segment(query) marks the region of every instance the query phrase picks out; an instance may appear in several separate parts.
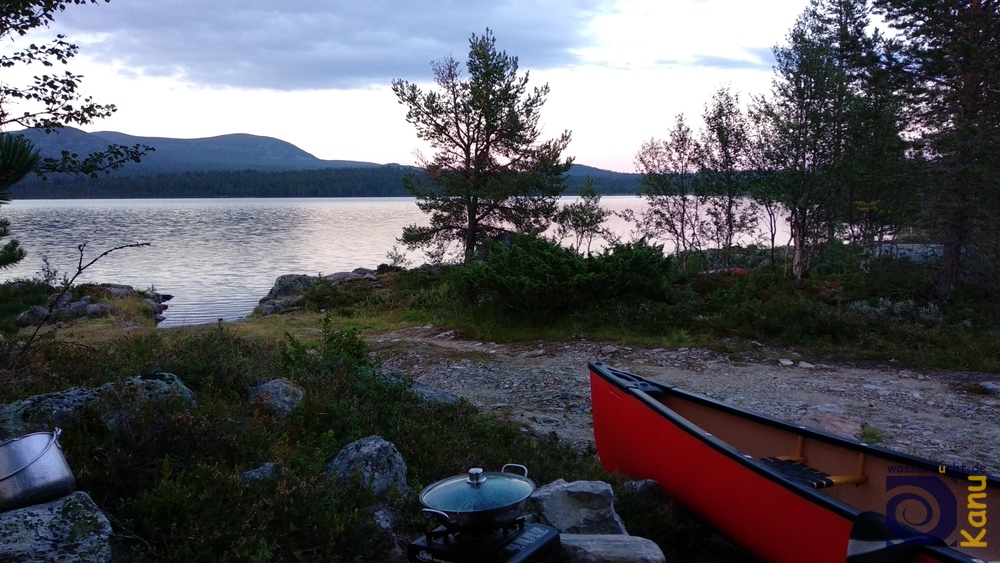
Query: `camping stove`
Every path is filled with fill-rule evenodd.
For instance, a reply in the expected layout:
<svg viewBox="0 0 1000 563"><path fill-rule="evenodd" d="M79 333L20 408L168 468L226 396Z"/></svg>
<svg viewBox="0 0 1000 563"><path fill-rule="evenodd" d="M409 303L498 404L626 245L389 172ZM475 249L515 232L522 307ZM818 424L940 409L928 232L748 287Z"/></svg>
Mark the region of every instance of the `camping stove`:
<svg viewBox="0 0 1000 563"><path fill-rule="evenodd" d="M560 551L560 543L558 531L551 527L538 524L525 524L524 518L520 517L509 525L482 535L472 535L461 532L450 532L442 526L428 532L422 537L410 543L408 547L408 562L415 563L545 563L554 562L558 559Z"/></svg>

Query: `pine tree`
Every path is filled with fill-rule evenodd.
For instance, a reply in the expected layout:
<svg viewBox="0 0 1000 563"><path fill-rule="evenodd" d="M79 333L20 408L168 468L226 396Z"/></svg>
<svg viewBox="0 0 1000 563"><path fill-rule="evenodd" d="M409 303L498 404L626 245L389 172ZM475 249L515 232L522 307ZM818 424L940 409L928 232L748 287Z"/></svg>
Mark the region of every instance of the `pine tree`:
<svg viewBox="0 0 1000 563"><path fill-rule="evenodd" d="M9 188L18 182L35 168L39 159L38 151L22 135L0 134L0 206L9 202ZM13 266L24 258L25 252L17 240L10 240L0 248L0 270ZM0 240L9 236L9 221L5 219L0 219Z"/></svg>
<svg viewBox="0 0 1000 563"><path fill-rule="evenodd" d="M457 241L462 246L465 263L470 263L485 240L513 232L543 232L557 210L557 198L565 190L564 177L573 159L560 160L570 140L570 132L564 132L556 139L540 142L539 114L549 92L548 85L528 91L528 73L518 76L518 59L497 51L492 33L488 29L483 36L472 35L467 63L468 79L462 76L460 63L450 56L432 65L437 91L424 92L414 84L399 80L394 81L392 88L400 103L408 108L406 120L415 126L419 137L428 141L437 151L433 158L425 162L429 185L414 177L408 179L406 186L423 212L431 214L430 226L406 226L400 241L409 248L429 246L440 250L450 242Z"/></svg>
<svg viewBox="0 0 1000 563"><path fill-rule="evenodd" d="M927 165L923 173L927 192L925 205L931 225L943 244L942 267L935 286L938 298L946 298L961 276L963 250L980 242L996 242L996 218L1000 210L1000 167L997 156L1000 152L1000 0L875 0L875 6L903 37L903 68L909 86L908 115L915 148Z"/></svg>

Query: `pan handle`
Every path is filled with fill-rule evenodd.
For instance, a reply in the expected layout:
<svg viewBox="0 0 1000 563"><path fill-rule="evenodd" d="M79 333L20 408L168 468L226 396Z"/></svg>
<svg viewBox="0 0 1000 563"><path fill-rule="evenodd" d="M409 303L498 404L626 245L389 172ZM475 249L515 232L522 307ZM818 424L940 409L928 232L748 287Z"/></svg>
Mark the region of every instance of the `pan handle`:
<svg viewBox="0 0 1000 563"><path fill-rule="evenodd" d="M501 469L501 473L505 473L508 467L520 468L523 472L523 477L527 478L528 474L528 469L524 465L509 463L504 465Z"/></svg>
<svg viewBox="0 0 1000 563"><path fill-rule="evenodd" d="M450 528L454 526L448 514L439 510L425 508L421 510L424 518L429 520L434 519L436 520L447 528Z"/></svg>

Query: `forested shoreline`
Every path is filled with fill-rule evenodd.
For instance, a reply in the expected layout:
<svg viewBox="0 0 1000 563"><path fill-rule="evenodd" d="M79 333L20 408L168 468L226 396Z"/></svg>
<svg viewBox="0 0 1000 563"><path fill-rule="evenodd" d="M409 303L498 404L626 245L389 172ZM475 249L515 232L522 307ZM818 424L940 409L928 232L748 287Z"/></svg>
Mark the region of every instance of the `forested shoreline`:
<svg viewBox="0 0 1000 563"><path fill-rule="evenodd" d="M402 180L411 174L424 175L421 170L411 167L386 165L378 167L338 168L293 171L268 172L254 170L232 171L209 171L137 175L115 174L93 178L82 176L53 176L45 180L29 176L11 189L13 199L136 199L159 198L266 198L289 197L411 197ZM620 174L607 172L594 177L594 189L602 194L635 194L639 188L638 174ZM587 177L581 174L568 174L566 195L575 195Z"/></svg>

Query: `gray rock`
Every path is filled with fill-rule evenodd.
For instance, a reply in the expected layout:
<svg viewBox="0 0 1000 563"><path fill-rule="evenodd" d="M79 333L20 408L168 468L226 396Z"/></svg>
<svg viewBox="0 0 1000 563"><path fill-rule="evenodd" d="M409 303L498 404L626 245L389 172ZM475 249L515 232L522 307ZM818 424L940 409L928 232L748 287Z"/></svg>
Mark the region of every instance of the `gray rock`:
<svg viewBox="0 0 1000 563"><path fill-rule="evenodd" d="M85 309L85 315L89 317L105 317L111 315L111 306L104 304L88 304Z"/></svg>
<svg viewBox="0 0 1000 563"><path fill-rule="evenodd" d="M76 315L86 315L87 308L90 304L90 296L85 296L80 300L69 304L68 309L71 314Z"/></svg>
<svg viewBox="0 0 1000 563"><path fill-rule="evenodd" d="M378 281L378 280L377 276L371 273L367 273L363 275L363 279L370 281Z"/></svg>
<svg viewBox="0 0 1000 563"><path fill-rule="evenodd" d="M286 309L295 307L299 307L305 305L306 301L306 297L302 295L298 295L282 301L281 304Z"/></svg>
<svg viewBox="0 0 1000 563"><path fill-rule="evenodd" d="M332 274L323 277L323 279L335 285L339 284L343 282L362 278L362 275L351 272L340 272Z"/></svg>
<svg viewBox="0 0 1000 563"><path fill-rule="evenodd" d="M72 295L68 292L64 293L58 293L50 295L47 301L47 304L56 308L64 308L69 307L70 303L72 300Z"/></svg>
<svg viewBox="0 0 1000 563"><path fill-rule="evenodd" d="M137 296L138 292L132 286L117 284L104 283L97 286L99 292L115 298L128 298Z"/></svg>
<svg viewBox="0 0 1000 563"><path fill-rule="evenodd" d="M831 434L857 439L861 436L863 422L859 419L847 415L843 409L837 405L827 404L808 407L805 415L798 420L797 424Z"/></svg>
<svg viewBox="0 0 1000 563"><path fill-rule="evenodd" d="M49 431L56 426L63 426L80 410L96 402L105 393L118 393L114 383L109 383L96 388L74 387L62 392L38 395L0 406L0 440L15 436L38 431ZM177 396L189 403L197 403L194 393L184 385L176 375L162 372L134 377L124 381L124 390L134 389L138 390L140 401L155 400L165 400ZM112 413L105 413L104 422L112 427L117 423Z"/></svg>
<svg viewBox="0 0 1000 563"><path fill-rule="evenodd" d="M284 378L269 381L250 389L248 396L251 401L260 403L267 408L282 415L287 415L304 399L305 391L300 386Z"/></svg>
<svg viewBox="0 0 1000 563"><path fill-rule="evenodd" d="M248 485L262 481L271 477L275 474L275 463L269 462L257 468L245 472L241 474L242 481Z"/></svg>
<svg viewBox="0 0 1000 563"><path fill-rule="evenodd" d="M808 362L803 361L799 361L801 362L798 362L798 367L805 369L812 369L816 367L815 365Z"/></svg>
<svg viewBox="0 0 1000 563"><path fill-rule="evenodd" d="M303 293L320 281L320 277L298 274L286 274L278 277L266 296L259 301L260 304Z"/></svg>
<svg viewBox="0 0 1000 563"><path fill-rule="evenodd" d="M787 367L794 365L795 362L789 359L783 358L782 358L778 360L780 365Z"/></svg>
<svg viewBox="0 0 1000 563"><path fill-rule="evenodd" d="M618 347L611 345L606 345L601 348L600 353L605 356L613 354L619 351Z"/></svg>
<svg viewBox="0 0 1000 563"><path fill-rule="evenodd" d="M449 331L443 332L433 337L436 339L454 339L455 337L455 332L453 330Z"/></svg>
<svg viewBox="0 0 1000 563"><path fill-rule="evenodd" d="M48 317L49 313L47 308L36 305L18 315L15 320L16 324L21 327L37 325L41 323Z"/></svg>
<svg viewBox="0 0 1000 563"><path fill-rule="evenodd" d="M0 514L0 561L7 563L101 563L111 561L112 555L110 543L112 529L108 520L86 493L76 492L56 501L11 511Z"/></svg>
<svg viewBox="0 0 1000 563"><path fill-rule="evenodd" d="M256 311L260 312L262 315L267 316L280 313L284 311L284 308L279 301L275 300L269 300L256 308Z"/></svg>
<svg viewBox="0 0 1000 563"><path fill-rule="evenodd" d="M979 384L988 391L992 395L1000 395L1000 384L984 381Z"/></svg>
<svg viewBox="0 0 1000 563"><path fill-rule="evenodd" d="M376 274L378 271L366 268L360 267L354 269L351 273L357 274L363 276Z"/></svg>
<svg viewBox="0 0 1000 563"><path fill-rule="evenodd" d="M535 504L540 521L544 524L552 526L564 534L627 534L624 524L614 509L614 496L611 486L607 483L599 481L576 481L569 484L562 478L537 489L530 498Z"/></svg>
<svg viewBox="0 0 1000 563"><path fill-rule="evenodd" d="M641 537L613 534L602 535L582 534L562 534L560 538L561 546L561 562L566 563L665 563L666 559L661 549L652 541Z"/></svg>
<svg viewBox="0 0 1000 563"><path fill-rule="evenodd" d="M346 445L327 466L327 474L343 479L359 478L364 485L370 487L374 494L379 496L396 487L403 495L411 493L406 481L407 467L402 456L394 445L378 436L370 436Z"/></svg>
<svg viewBox="0 0 1000 563"><path fill-rule="evenodd" d="M410 390L416 395L426 401L447 404L451 404L458 403L461 399L459 396L447 391L436 388L418 381L413 381ZM407 379L401 374L382 369L381 376L387 381L398 384L407 384Z"/></svg>
<svg viewBox="0 0 1000 563"><path fill-rule="evenodd" d="M633 481L627 481L623 483L624 492L642 498L647 498L653 500L658 500L665 499L666 495L663 489L655 480L648 479Z"/></svg>

